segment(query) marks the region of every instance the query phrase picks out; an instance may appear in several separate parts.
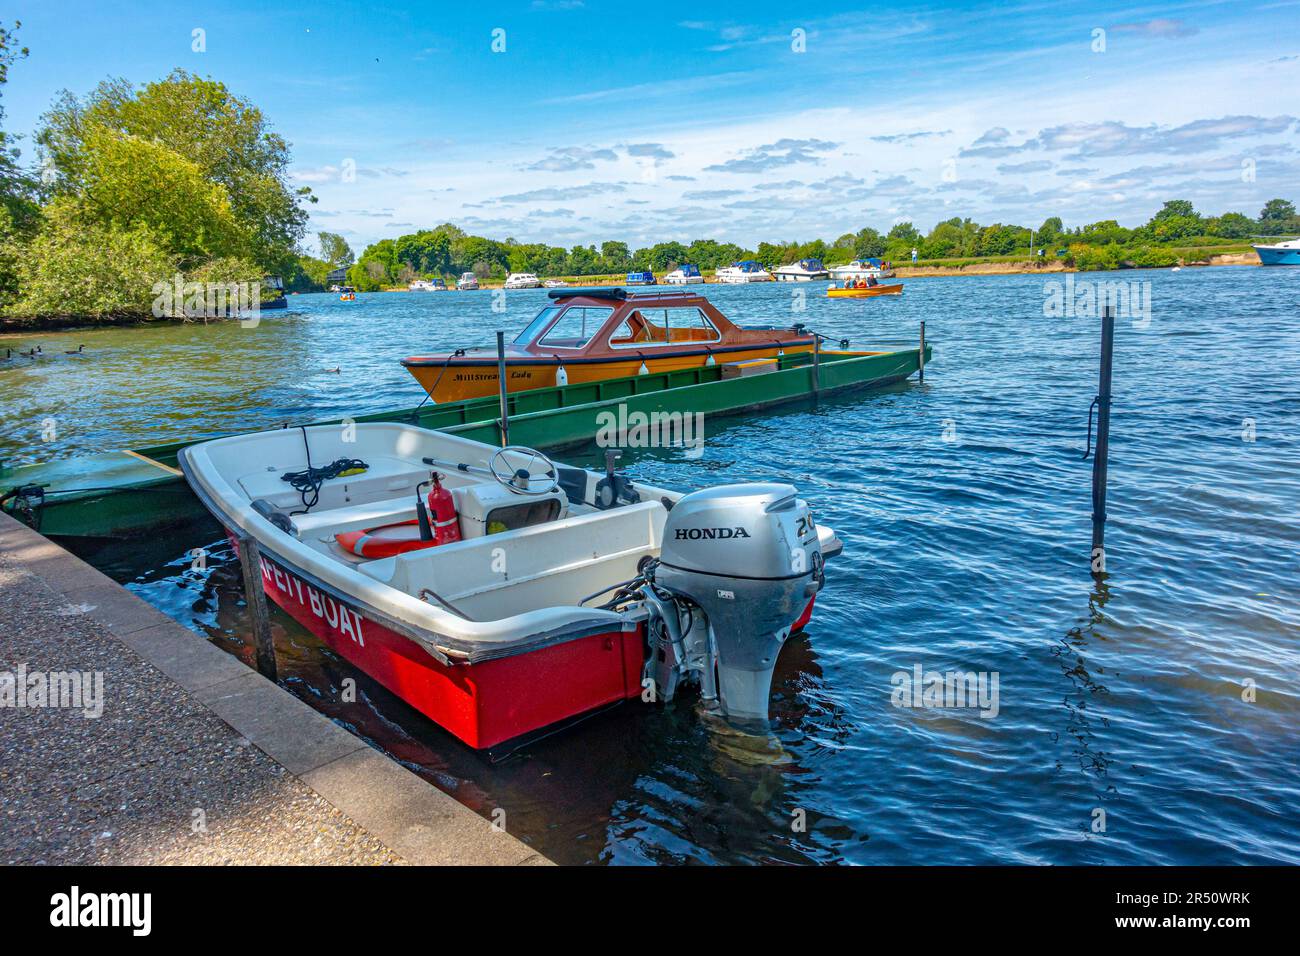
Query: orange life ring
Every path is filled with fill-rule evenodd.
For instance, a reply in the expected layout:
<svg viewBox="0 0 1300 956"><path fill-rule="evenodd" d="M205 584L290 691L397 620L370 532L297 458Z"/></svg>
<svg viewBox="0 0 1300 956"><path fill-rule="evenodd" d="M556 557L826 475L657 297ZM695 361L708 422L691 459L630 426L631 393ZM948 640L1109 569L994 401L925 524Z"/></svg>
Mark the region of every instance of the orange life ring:
<svg viewBox="0 0 1300 956"><path fill-rule="evenodd" d="M357 531L342 533L335 536L337 542L344 550L361 557L370 558L385 558L420 549L435 546L436 542L432 540L421 540L417 518L408 521Z"/></svg>

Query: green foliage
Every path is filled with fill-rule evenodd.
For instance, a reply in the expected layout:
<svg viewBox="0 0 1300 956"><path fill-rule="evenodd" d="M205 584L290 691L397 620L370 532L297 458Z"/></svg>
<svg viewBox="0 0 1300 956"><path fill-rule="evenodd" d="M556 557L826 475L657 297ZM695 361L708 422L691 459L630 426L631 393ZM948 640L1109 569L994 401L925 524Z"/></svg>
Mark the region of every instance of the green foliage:
<svg viewBox="0 0 1300 956"><path fill-rule="evenodd" d="M854 258L884 257L886 250L886 241L876 230L869 227L865 227L854 235Z"/></svg>
<svg viewBox="0 0 1300 956"><path fill-rule="evenodd" d="M107 80L82 101L66 90L43 117L37 140L53 173L51 187L56 195L82 196L102 175L105 160L100 151L111 142L145 144L175 155L174 167L187 163L193 172L224 192L232 217L244 235L247 255L269 270L284 263L303 234L308 215L300 203L309 197L309 190L291 188L286 181L290 158L286 142L270 129L259 108L232 94L223 84L178 70L162 80L137 88L123 80ZM135 194L107 195L101 190L100 200L115 208L114 226L143 220L148 225L149 210L130 204ZM187 224L173 221L167 237L159 237L165 248L186 255L187 249L205 248L210 239L183 235ZM210 224L200 221L194 228L201 231Z"/></svg>
<svg viewBox="0 0 1300 956"><path fill-rule="evenodd" d="M1274 199L1267 202L1261 211L1259 219L1259 232L1268 235L1287 235L1300 233L1300 216L1297 215L1294 203L1281 199Z"/></svg>
<svg viewBox="0 0 1300 956"><path fill-rule="evenodd" d="M254 242L235 213L226 187L207 178L199 166L161 144L98 126L87 133L84 141L88 150L82 168L81 191L72 199L85 222L120 230L143 229L157 246L178 256L183 268L195 267L212 258L253 256Z"/></svg>
<svg viewBox="0 0 1300 956"><path fill-rule="evenodd" d="M327 276L335 267L332 263L306 255L299 255L282 270L281 275L287 292L303 292L324 291L327 286Z"/></svg>
<svg viewBox="0 0 1300 956"><path fill-rule="evenodd" d="M1257 228L1256 223L1243 214L1235 212L1227 212L1220 216L1205 221L1205 234L1231 239L1243 239L1252 236Z"/></svg>
<svg viewBox="0 0 1300 956"><path fill-rule="evenodd" d="M607 241L601 244L600 253L600 259L605 266L616 272L626 270L630 266L631 260L629 249L626 243L619 241Z"/></svg>
<svg viewBox="0 0 1300 956"><path fill-rule="evenodd" d="M351 266L355 261L355 255L347 242L341 235L325 231L319 231L317 237L321 252L321 261L328 264L330 269L345 268Z"/></svg>
<svg viewBox="0 0 1300 956"><path fill-rule="evenodd" d="M35 201L36 184L18 165L19 153L3 130L4 109L0 104L0 310L12 303L17 296L18 282L17 264L22 254L21 246L29 240L37 224L38 207ZM0 92L7 81L9 68L16 61L29 55L27 48L17 46L14 32L22 25L16 22L12 31L0 24Z"/></svg>
<svg viewBox="0 0 1300 956"><path fill-rule="evenodd" d="M1164 203L1162 208L1153 217L1153 222L1172 219L1200 218L1193 208L1193 202L1186 200L1169 200Z"/></svg>
<svg viewBox="0 0 1300 956"><path fill-rule="evenodd" d="M21 294L11 311L18 315L107 317L127 313L147 313L154 298L153 286L159 282L171 282L180 265L176 256L160 248L143 226L124 227L86 222L73 201L59 198L46 207L40 230L16 263Z"/></svg>

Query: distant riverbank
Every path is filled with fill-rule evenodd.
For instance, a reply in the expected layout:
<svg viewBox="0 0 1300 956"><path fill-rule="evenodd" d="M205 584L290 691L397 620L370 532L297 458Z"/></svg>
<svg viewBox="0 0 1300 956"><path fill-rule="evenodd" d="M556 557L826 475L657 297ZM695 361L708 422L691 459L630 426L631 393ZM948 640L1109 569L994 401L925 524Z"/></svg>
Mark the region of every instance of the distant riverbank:
<svg viewBox="0 0 1300 956"><path fill-rule="evenodd" d="M1075 272L1080 271L1057 258L1033 260L1025 259L972 259L920 261L915 265L894 265L896 276L901 279L937 276L988 276ZM0 343L9 335L37 332L69 331L89 327L146 325L200 321L182 319L156 318L149 314L120 313L101 317L66 316L0 317ZM1259 265L1259 257L1251 251L1218 253L1197 259L1181 259L1180 265L1188 267ZM609 287L626 285L626 274L559 277L571 287ZM504 288L505 279L480 279L480 291ZM403 293L411 291L404 287L390 287L378 291L385 293ZM705 284L718 285L712 273L704 271ZM288 306L291 310L298 293L288 296ZM690 286L661 286L652 288L690 289Z"/></svg>

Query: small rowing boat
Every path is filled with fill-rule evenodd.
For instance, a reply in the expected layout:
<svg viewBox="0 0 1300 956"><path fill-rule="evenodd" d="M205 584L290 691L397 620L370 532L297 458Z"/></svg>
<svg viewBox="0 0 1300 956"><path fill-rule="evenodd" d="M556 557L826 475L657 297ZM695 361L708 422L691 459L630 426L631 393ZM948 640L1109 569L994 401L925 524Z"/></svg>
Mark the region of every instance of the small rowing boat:
<svg viewBox="0 0 1300 956"><path fill-rule="evenodd" d="M901 294L903 290L903 283L892 283L873 286L866 286L851 288L829 288L826 296L833 298L866 298L880 296Z"/></svg>
<svg viewBox="0 0 1300 956"><path fill-rule="evenodd" d="M492 747L624 700L667 703L687 684L698 685L705 707L728 718L766 719L773 669L785 640L807 623L824 580L824 561L843 550L833 530L819 525L793 486L780 482L718 486L684 494L632 481L614 470L612 454L604 474L558 464L530 447L499 448L411 425L373 422L351 426L321 425L226 437L186 447L178 456L185 478L240 551L254 541L261 561L253 567L268 597L350 662L473 748Z"/></svg>

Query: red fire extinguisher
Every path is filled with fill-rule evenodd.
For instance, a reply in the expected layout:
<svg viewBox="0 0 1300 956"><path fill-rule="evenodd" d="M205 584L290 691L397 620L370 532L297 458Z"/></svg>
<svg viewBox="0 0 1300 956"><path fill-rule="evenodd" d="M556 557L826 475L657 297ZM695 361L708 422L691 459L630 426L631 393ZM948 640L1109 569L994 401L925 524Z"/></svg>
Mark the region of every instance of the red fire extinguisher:
<svg viewBox="0 0 1300 956"><path fill-rule="evenodd" d="M428 498L428 507L435 544L440 545L461 540L458 516L452 493L441 485L441 475L433 471L431 478L432 485Z"/></svg>

